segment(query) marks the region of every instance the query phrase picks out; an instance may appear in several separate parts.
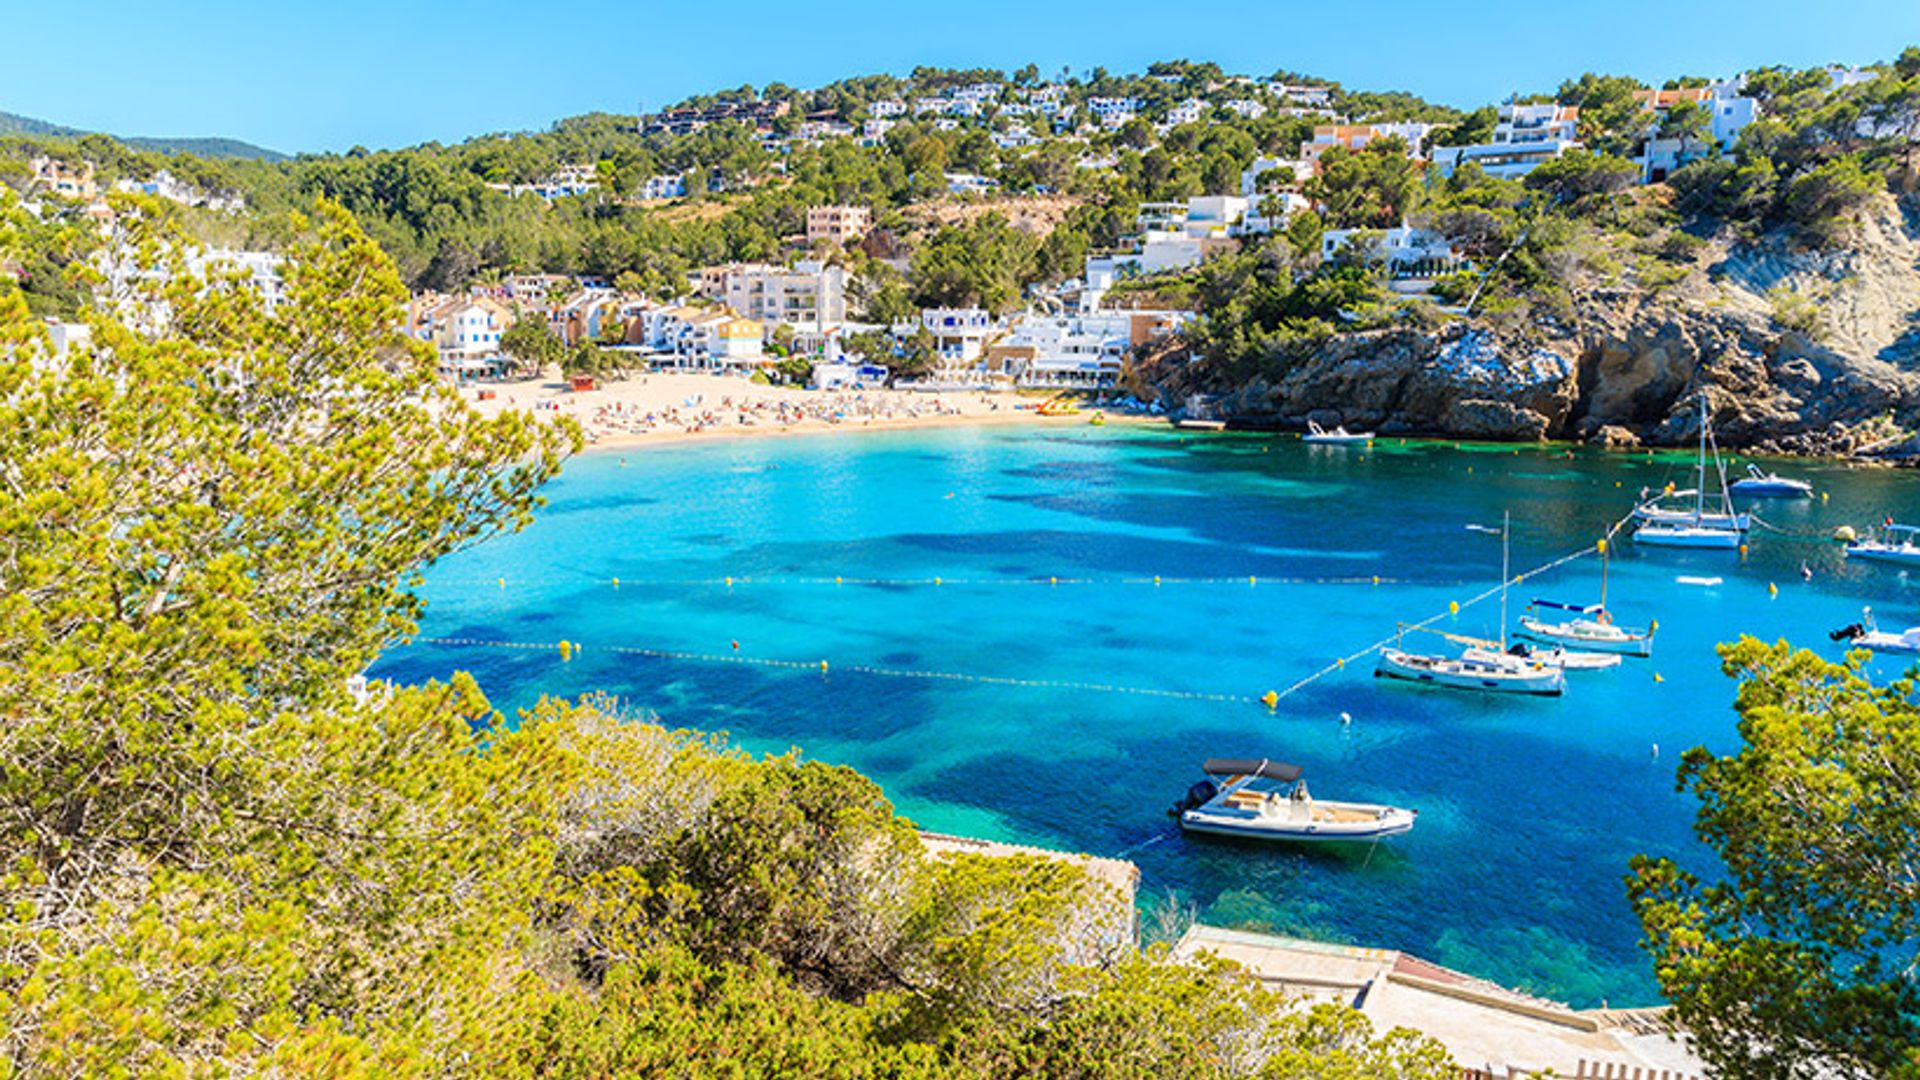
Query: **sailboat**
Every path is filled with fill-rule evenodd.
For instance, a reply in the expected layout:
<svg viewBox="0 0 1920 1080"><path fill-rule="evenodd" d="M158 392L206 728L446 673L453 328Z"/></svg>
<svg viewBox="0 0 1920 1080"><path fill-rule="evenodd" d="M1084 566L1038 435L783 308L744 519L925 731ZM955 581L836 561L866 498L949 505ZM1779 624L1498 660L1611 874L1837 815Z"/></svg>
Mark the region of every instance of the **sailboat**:
<svg viewBox="0 0 1920 1080"><path fill-rule="evenodd" d="M1301 437L1304 443L1319 445L1349 445L1370 443L1375 437L1374 431L1348 432L1343 425L1328 430L1323 428L1316 422L1308 420L1309 431Z"/></svg>
<svg viewBox="0 0 1920 1080"><path fill-rule="evenodd" d="M1603 561L1599 603L1578 604L1540 598L1531 599L1527 609L1530 614L1521 616L1516 637L1585 652L1649 657L1657 621L1644 628L1629 628L1616 625L1606 607L1609 559L1609 541L1603 538L1597 544ZM1549 621L1542 612L1565 612L1566 616Z"/></svg>
<svg viewBox="0 0 1920 1080"><path fill-rule="evenodd" d="M1382 648L1375 670L1375 678L1390 678L1429 686L1482 692L1558 696L1565 691L1564 666L1508 652L1503 634L1507 620L1507 593L1509 582L1509 549L1510 521L1503 519L1502 537L1501 638L1497 642L1431 630L1447 640L1468 646L1459 657L1411 652L1402 647L1406 625L1400 625L1394 647Z"/></svg>
<svg viewBox="0 0 1920 1080"><path fill-rule="evenodd" d="M1744 524L1735 513L1729 492L1724 466L1712 441L1711 424L1707 397L1704 391L1700 395L1700 431L1697 482L1693 490L1694 505L1691 513L1676 520L1663 516L1653 520L1642 519L1632 536L1636 542L1656 546L1716 549L1736 549L1744 542ZM1719 484L1718 512L1709 513L1705 492L1707 481L1706 463L1710 445Z"/></svg>

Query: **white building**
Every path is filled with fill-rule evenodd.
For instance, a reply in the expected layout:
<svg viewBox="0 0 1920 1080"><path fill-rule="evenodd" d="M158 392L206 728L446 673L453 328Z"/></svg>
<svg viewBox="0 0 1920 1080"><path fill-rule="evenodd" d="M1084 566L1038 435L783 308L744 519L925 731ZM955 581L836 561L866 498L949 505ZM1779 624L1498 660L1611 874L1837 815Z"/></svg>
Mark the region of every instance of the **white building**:
<svg viewBox="0 0 1920 1080"><path fill-rule="evenodd" d="M969 308L933 308L923 310L919 322L933 337L943 367L968 367L983 356L988 342L1002 332L991 314L983 309Z"/></svg>
<svg viewBox="0 0 1920 1080"><path fill-rule="evenodd" d="M783 323L820 329L846 320L845 270L838 266L826 266L815 260L803 260L792 269L760 265L745 265L727 268L721 278L721 294L728 306L741 315L770 327Z"/></svg>
<svg viewBox="0 0 1920 1080"><path fill-rule="evenodd" d="M1174 331L1192 316L1189 312L1155 311L1098 311L1056 315L1028 314L1017 321L1005 339L989 349L988 367L1026 387L1099 388L1116 385L1124 370L1127 356L1134 348Z"/></svg>
<svg viewBox="0 0 1920 1080"><path fill-rule="evenodd" d="M944 174L948 191L955 194L990 194L1000 187L998 181L971 173L959 172L948 172Z"/></svg>
<svg viewBox="0 0 1920 1080"><path fill-rule="evenodd" d="M1266 105L1252 99L1234 99L1225 102L1224 107L1242 117L1248 119L1257 119L1263 117L1267 111Z"/></svg>
<svg viewBox="0 0 1920 1080"><path fill-rule="evenodd" d="M1556 158L1581 145L1577 140L1578 108L1554 103L1524 104L1510 102L1499 106L1499 117L1490 143L1435 148L1433 161L1446 176L1461 164L1472 162L1492 176L1511 179L1522 177L1542 162Z"/></svg>
<svg viewBox="0 0 1920 1080"><path fill-rule="evenodd" d="M1172 126L1199 122L1210 110L1211 106L1206 102L1196 98L1190 98L1170 108L1165 121Z"/></svg>
<svg viewBox="0 0 1920 1080"><path fill-rule="evenodd" d="M245 209L245 200L241 195L209 193L177 179L168 170L160 169L147 180L119 179L114 186L116 190L162 198L187 206L204 206L210 209L228 212L239 212Z"/></svg>
<svg viewBox="0 0 1920 1080"><path fill-rule="evenodd" d="M684 174L660 174L649 177L642 185L637 195L644 200L659 200L685 197L687 191Z"/></svg>
<svg viewBox="0 0 1920 1080"><path fill-rule="evenodd" d="M1736 83L1722 82L1705 87L1636 91L1634 97L1647 114L1647 133L1634 160L1642 166L1642 181L1647 184L1662 181L1682 165L1712 153L1716 147L1730 152L1738 141L1741 131L1758 117L1757 102L1738 93ZM1703 140L1691 137L1657 137L1658 128L1672 109L1683 102L1689 102L1705 112L1708 118L1707 138Z"/></svg>
<svg viewBox="0 0 1920 1080"><path fill-rule="evenodd" d="M872 117L881 118L897 117L905 115L909 111L906 103L897 99L888 99L875 102L870 105L868 111Z"/></svg>
<svg viewBox="0 0 1920 1080"><path fill-rule="evenodd" d="M1384 230L1354 229L1329 229L1322 233L1321 256L1326 261L1348 258L1401 270L1424 268L1438 270L1457 263L1458 259L1450 244L1436 233L1404 225Z"/></svg>

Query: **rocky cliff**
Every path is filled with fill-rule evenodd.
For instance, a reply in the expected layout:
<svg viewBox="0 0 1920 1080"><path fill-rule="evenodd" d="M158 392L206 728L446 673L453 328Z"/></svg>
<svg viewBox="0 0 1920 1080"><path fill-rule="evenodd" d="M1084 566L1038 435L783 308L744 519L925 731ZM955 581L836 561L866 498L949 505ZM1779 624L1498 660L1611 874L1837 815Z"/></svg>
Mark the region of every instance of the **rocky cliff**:
<svg viewBox="0 0 1920 1080"><path fill-rule="evenodd" d="M1717 433L1727 445L1792 452L1839 453L1879 448L1920 427L1920 217L1888 200L1862 222L1855 242L1846 251L1821 253L1796 248L1788 238L1768 236L1753 244L1713 236L1653 287L1634 274L1586 275L1571 283L1572 316L1454 319L1435 329L1400 328L1341 334L1270 367L1274 373L1236 382L1219 366L1173 347L1143 360L1141 383L1174 409L1202 399L1214 415L1251 426L1302 427L1308 420L1383 431L1497 439L1583 439L1621 444L1685 442L1696 429L1692 401L1704 389L1713 405Z"/></svg>

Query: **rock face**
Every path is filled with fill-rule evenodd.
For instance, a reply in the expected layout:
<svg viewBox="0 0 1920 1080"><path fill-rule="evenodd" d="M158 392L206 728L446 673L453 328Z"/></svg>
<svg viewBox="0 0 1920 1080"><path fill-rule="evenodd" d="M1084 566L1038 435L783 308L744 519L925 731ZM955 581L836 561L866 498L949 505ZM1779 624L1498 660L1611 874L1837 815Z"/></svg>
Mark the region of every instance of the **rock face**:
<svg viewBox="0 0 1920 1080"><path fill-rule="evenodd" d="M1312 421L1389 432L1501 439L1583 439L1614 446L1685 443L1696 432L1695 396L1707 391L1719 436L1726 445L1791 452L1837 453L1889 440L1888 415L1908 430L1920 425L1920 219L1904 217L1890 200L1862 223L1856 245L1841 253L1796 252L1783 237L1748 246L1710 241L1680 281L1657 291L1618 283L1575 290L1575 317L1569 324L1543 318L1518 327L1461 319L1433 331L1405 328L1336 335L1274 377L1235 384L1206 361L1166 351L1141 363L1141 379L1174 410L1196 393L1213 397L1213 414L1254 426L1297 427Z"/></svg>

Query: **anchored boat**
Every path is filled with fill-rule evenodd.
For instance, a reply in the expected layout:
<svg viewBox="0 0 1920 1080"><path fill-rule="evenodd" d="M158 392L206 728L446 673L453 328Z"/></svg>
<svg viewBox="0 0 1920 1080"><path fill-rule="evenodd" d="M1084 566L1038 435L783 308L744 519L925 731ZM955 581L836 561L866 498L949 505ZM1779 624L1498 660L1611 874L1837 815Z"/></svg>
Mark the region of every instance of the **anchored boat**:
<svg viewBox="0 0 1920 1080"><path fill-rule="evenodd" d="M1310 796L1300 767L1267 759L1213 759L1202 765L1208 778L1195 784L1175 809L1183 830L1219 835L1294 841L1371 841L1405 833L1413 827L1418 811L1376 804L1319 800Z"/></svg>
<svg viewBox="0 0 1920 1080"><path fill-rule="evenodd" d="M1634 514L1641 521L1632 536L1636 542L1656 546L1715 549L1736 549L1742 545L1750 518L1736 513L1729 493L1725 470L1712 436L1708 398L1703 391L1700 396L1700 429L1697 482L1692 492L1694 503L1691 513L1676 519L1671 509L1637 507ZM1710 514L1706 501L1707 470L1706 465L1710 447L1719 484L1718 507ZM1644 517L1641 510L1648 510L1658 516Z"/></svg>
<svg viewBox="0 0 1920 1080"><path fill-rule="evenodd" d="M1870 606L1863 609L1862 621L1829 633L1830 640L1844 642L1851 648L1864 648L1874 651L1913 654L1920 654L1920 627L1911 627L1897 634L1881 631L1878 627Z"/></svg>
<svg viewBox="0 0 1920 1080"><path fill-rule="evenodd" d="M1622 661L1620 654L1578 651L1557 647L1542 649L1535 648L1524 642L1517 642L1507 648L1504 655L1517 657L1549 667L1557 667L1564 671L1579 671L1602 670L1618 667ZM1463 659L1492 660L1502 654L1486 647L1470 647L1462 653Z"/></svg>
<svg viewBox="0 0 1920 1080"><path fill-rule="evenodd" d="M1509 579L1509 554L1510 518L1503 517L1502 538L1500 640L1492 641L1417 627L1452 642L1469 646L1459 657L1409 652L1402 647L1404 634L1410 627L1398 624L1394 647L1381 649L1374 673L1376 678L1390 678L1436 687L1494 693L1508 693L1541 696L1560 696L1565 690L1564 666L1509 652L1503 635L1507 620L1507 590Z"/></svg>
<svg viewBox="0 0 1920 1080"><path fill-rule="evenodd" d="M1319 445L1341 445L1364 444L1372 441L1376 434L1372 432L1349 433L1342 425L1329 430L1310 420L1308 424L1309 431L1301 437L1304 443Z"/></svg>
<svg viewBox="0 0 1920 1080"><path fill-rule="evenodd" d="M1664 524L1691 524L1695 522L1714 527L1729 528L1744 532L1751 529L1752 516L1749 512L1715 513L1700 513L1694 506L1666 505L1668 499L1679 504L1694 499L1700 494L1695 488L1659 493L1634 508L1633 518L1636 522Z"/></svg>
<svg viewBox="0 0 1920 1080"><path fill-rule="evenodd" d="M1494 693L1507 693L1537 696L1559 696L1565 693L1564 669L1529 657L1517 656L1499 648L1489 649L1478 639L1468 639L1478 642L1459 657L1415 653L1396 647L1382 649L1374 671L1377 678L1390 678L1436 687Z"/></svg>
<svg viewBox="0 0 1920 1080"><path fill-rule="evenodd" d="M1747 468L1748 476L1734 482L1730 488L1731 493L1755 497L1782 497L1787 498L1810 497L1813 493L1813 485L1806 481L1782 477L1778 474L1763 472L1757 465L1749 464Z"/></svg>
<svg viewBox="0 0 1920 1080"><path fill-rule="evenodd" d="M1846 557L1906 565L1920 565L1920 527L1896 524L1889 519L1876 534L1847 543L1844 548Z"/></svg>
<svg viewBox="0 0 1920 1080"><path fill-rule="evenodd" d="M1516 636L1548 644L1589 652L1641 657L1650 657L1655 626L1631 628L1614 625L1603 603L1581 605L1536 598L1528 605L1528 612L1554 610L1568 612L1571 617L1551 621L1531 615L1519 618Z"/></svg>

